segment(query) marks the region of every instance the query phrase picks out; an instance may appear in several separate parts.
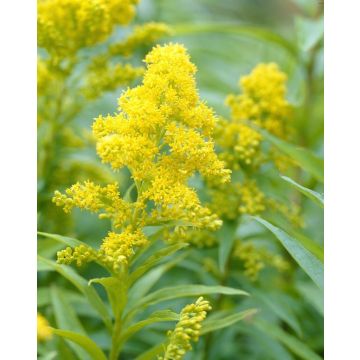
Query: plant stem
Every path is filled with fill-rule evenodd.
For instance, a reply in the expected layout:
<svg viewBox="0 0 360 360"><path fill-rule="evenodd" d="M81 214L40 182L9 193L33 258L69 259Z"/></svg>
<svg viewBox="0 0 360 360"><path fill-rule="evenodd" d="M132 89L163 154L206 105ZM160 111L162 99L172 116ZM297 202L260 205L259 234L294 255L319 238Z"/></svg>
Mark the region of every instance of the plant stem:
<svg viewBox="0 0 360 360"><path fill-rule="evenodd" d="M119 346L118 341L120 337L121 333L122 323L122 313L120 313L115 319L112 337L112 345L109 360L117 360L118 358Z"/></svg>

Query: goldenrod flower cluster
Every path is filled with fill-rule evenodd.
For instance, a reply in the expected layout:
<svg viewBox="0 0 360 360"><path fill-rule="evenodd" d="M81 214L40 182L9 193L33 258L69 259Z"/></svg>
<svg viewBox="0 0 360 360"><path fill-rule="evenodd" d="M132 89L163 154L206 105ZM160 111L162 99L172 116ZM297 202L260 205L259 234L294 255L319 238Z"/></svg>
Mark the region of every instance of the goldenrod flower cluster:
<svg viewBox="0 0 360 360"><path fill-rule="evenodd" d="M120 42L110 45L109 49L110 55L120 55L126 57L134 53L135 49L141 46L145 45L149 45L153 43L158 39L162 37L171 33L170 27L163 23L150 22L143 25L136 26L131 34L127 38Z"/></svg>
<svg viewBox="0 0 360 360"><path fill-rule="evenodd" d="M206 248L215 246L217 243L217 239L215 235L213 230L217 229L218 226L210 228L203 228L197 229L191 228L184 226L177 226L172 232L167 229L166 228L163 234L164 238L170 243L182 242L190 244L198 248ZM221 224L221 220L217 220L220 224Z"/></svg>
<svg viewBox="0 0 360 360"><path fill-rule="evenodd" d="M286 86L287 76L279 70L277 64L273 63L267 64L260 64L256 66L250 74L241 78L239 84L244 92L240 95L230 95L227 99L227 103L230 107L232 120L248 120L276 135L283 138L287 136L286 131L291 112L291 107L285 97L286 93Z"/></svg>
<svg viewBox="0 0 360 360"><path fill-rule="evenodd" d="M247 214L254 215L263 212L265 209L265 196L263 192L259 188L254 180L250 180L241 184L240 191L240 198L241 203L238 211L242 214Z"/></svg>
<svg viewBox="0 0 360 360"><path fill-rule="evenodd" d="M103 162L109 163L114 170L128 167L136 186L137 198L135 202L130 202L121 198L117 184L112 184L102 187L89 181L78 183L66 190L65 194L56 191L53 200L56 205L63 207L65 212L69 212L75 207L100 214L99 218L110 218L114 228L123 231L119 234L114 232L109 234L104 240L100 250L93 252L86 248L67 249L59 254L59 261L65 263L75 261L80 265L88 261L99 261L116 271L120 269L120 264L127 264L134 248L146 245L147 241L141 230L145 225L161 225L171 221L187 222L193 227L214 230L218 229L222 223L208 208L202 206L195 190L186 185L188 180L196 171L208 179L215 178L220 184L229 181L230 172L217 157L211 135L215 126L216 119L211 109L199 99L195 83L194 74L196 70L183 46L175 44L155 47L146 57L147 68L142 84L123 93L119 100L119 113L113 116L100 117L94 122L93 131L97 144L97 151Z"/></svg>
<svg viewBox="0 0 360 360"><path fill-rule="evenodd" d="M271 266L280 271L286 271L289 267L289 263L284 260L282 256L273 254L266 249L262 247L261 248L254 245L254 243L250 241L244 242L237 239L232 256L237 258L243 263L244 271L244 275L248 277L252 281L256 281L261 271L266 265Z"/></svg>
<svg viewBox="0 0 360 360"><path fill-rule="evenodd" d="M51 327L50 327L48 322L44 316L39 313L37 315L37 340L40 341L45 341L51 339L52 335L52 332Z"/></svg>
<svg viewBox="0 0 360 360"><path fill-rule="evenodd" d="M199 338L202 321L206 318L207 312L211 310L210 303L201 297L193 304L189 304L183 308L180 314L180 319L173 331L169 331L168 335L169 337L169 343L166 348L163 356L158 359L163 360L179 360L183 359L187 351L192 350L191 341L197 342Z"/></svg>
<svg viewBox="0 0 360 360"><path fill-rule="evenodd" d="M55 192L53 202L58 206L62 207L67 214L75 207L96 213L100 212L99 217L102 219L108 218L112 220L114 227L118 228L122 227L130 215L131 207L129 203L122 199L119 192L117 183L112 184L102 187L86 180L84 183L78 183L66 190L65 194L62 194L58 191Z"/></svg>
<svg viewBox="0 0 360 360"><path fill-rule="evenodd" d="M224 169L224 164L217 157L211 137L216 121L212 110L200 101L196 88L194 74L196 70L183 46L175 44L156 47L145 57L147 67L142 84L125 92L119 99L119 113L114 116L100 117L95 121L93 129L97 142L97 151L103 162L110 163L113 169L119 169L126 166L130 170L135 181L140 184L142 191L138 200L145 205L150 200L156 205L150 216L158 220L179 218L193 221L210 217L210 212L202 207L195 191L187 186L187 180L197 171L206 177L215 177L221 182L229 182L229 170Z"/></svg>
<svg viewBox="0 0 360 360"><path fill-rule="evenodd" d="M233 181L232 183L222 186L210 186L209 191L211 201L208 206L215 213L224 219L234 220L241 214L248 214L253 215L258 214L264 211L266 207L265 196L263 192L258 187L255 181L251 180L246 180L242 182L237 182Z"/></svg>
<svg viewBox="0 0 360 360"><path fill-rule="evenodd" d="M228 166L235 170L237 170L241 168L240 164L250 165L259 155L262 136L250 127L242 123L235 121L229 122L223 119L217 129L216 143L220 146L223 151L220 154L220 158L225 161Z"/></svg>
<svg viewBox="0 0 360 360"><path fill-rule="evenodd" d="M82 90L83 94L89 99L95 99L107 91L113 91L122 85L127 85L142 75L144 71L142 67L135 67L130 64L120 64L122 63L111 64L107 56L98 56L92 60L87 70L85 84Z"/></svg>
<svg viewBox="0 0 360 360"><path fill-rule="evenodd" d="M135 6L138 0L38 0L38 42L39 46L44 48L51 54L61 57L73 56L79 49L97 44L105 39L112 33L114 26L119 24L123 25L129 23L132 19L135 13Z"/></svg>
<svg viewBox="0 0 360 360"><path fill-rule="evenodd" d="M286 98L286 82L287 78L285 74L279 70L277 64L273 63L257 65L250 74L241 78L239 84L243 92L239 95L229 95L226 100L226 104L230 107L231 113L231 121L222 121L217 131L217 135L216 139L223 150L222 159L226 160L227 164L234 169L238 169L244 166L252 165L261 159L260 147L262 139L262 136L248 124L248 122L266 130L275 135L282 138L287 138L289 134L290 128L289 123L291 115L291 107Z"/></svg>
<svg viewBox="0 0 360 360"><path fill-rule="evenodd" d="M84 245L79 245L73 249L69 247L57 253L58 263L63 264L70 264L75 262L78 267L90 262L97 262L107 268L110 272L115 273L120 272L122 264L124 267L128 266L129 261L135 253L135 249L146 245L148 241L144 234L139 230L133 231L131 227L129 226L120 234L113 232L109 232L105 238L99 250L95 250L88 246Z"/></svg>

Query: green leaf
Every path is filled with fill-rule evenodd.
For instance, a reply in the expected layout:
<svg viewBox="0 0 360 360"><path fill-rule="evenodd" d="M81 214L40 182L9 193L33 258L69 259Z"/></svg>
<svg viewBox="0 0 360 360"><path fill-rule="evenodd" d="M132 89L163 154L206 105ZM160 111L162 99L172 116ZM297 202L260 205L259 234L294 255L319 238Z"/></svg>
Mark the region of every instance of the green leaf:
<svg viewBox="0 0 360 360"><path fill-rule="evenodd" d="M257 127L252 126L259 132L271 143L294 160L301 168L308 172L315 177L318 181L324 182L324 161L320 158L307 149L296 146L272 135L266 131Z"/></svg>
<svg viewBox="0 0 360 360"><path fill-rule="evenodd" d="M64 265L57 264L56 262L46 259L38 255L38 269L42 267L46 267L46 270L52 270L57 272L64 277L69 281L82 293L83 293L89 302L102 318L108 329L111 329L112 324L110 315L109 314L107 308L93 287L89 286L87 280L82 277L75 272L71 267Z"/></svg>
<svg viewBox="0 0 360 360"><path fill-rule="evenodd" d="M267 29L254 26L225 23L191 23L177 24L172 26L175 35L181 35L201 33L221 33L236 34L253 38L280 46L296 59L298 58L298 51L294 44L278 34Z"/></svg>
<svg viewBox="0 0 360 360"><path fill-rule="evenodd" d="M279 327L266 322L259 320L255 320L255 326L259 329L264 332L271 337L281 342L295 354L302 359L307 360L322 360L322 358L318 355L311 349L305 344L293 336L288 334Z"/></svg>
<svg viewBox="0 0 360 360"><path fill-rule="evenodd" d="M235 222L224 222L222 226L218 232L219 244L219 268L222 274L224 274L227 261L232 248L236 237L237 223Z"/></svg>
<svg viewBox="0 0 360 360"><path fill-rule="evenodd" d="M38 232L38 236L39 235L43 236L49 239L52 239L56 241L66 245L70 247L75 247L81 245L90 246L85 243L77 239L63 236L61 235L48 233L42 232Z"/></svg>
<svg viewBox="0 0 360 360"><path fill-rule="evenodd" d="M323 263L324 261L324 250L322 246L321 246L317 243L300 232L292 230L288 233L295 238L309 251L314 255Z"/></svg>
<svg viewBox="0 0 360 360"><path fill-rule="evenodd" d="M127 287L123 280L113 277L107 277L103 278L96 278L89 281L89 285L94 283L98 283L102 285L105 289L109 298L112 308L113 312L115 316L120 313L125 305L126 301Z"/></svg>
<svg viewBox="0 0 360 360"><path fill-rule="evenodd" d="M54 334L55 334L62 337L63 338L71 341L82 347L91 357L94 360L107 360L106 356L105 355L95 342L88 337L74 332L65 330L57 329L52 329Z"/></svg>
<svg viewBox="0 0 360 360"><path fill-rule="evenodd" d="M152 314L145 320L140 321L128 327L124 332L121 337L121 343L123 343L129 338L146 326L156 323L161 322L178 321L180 317L179 314L169 310L164 310L160 311L157 311Z"/></svg>
<svg viewBox="0 0 360 360"><path fill-rule="evenodd" d="M57 252L63 248L63 246L53 239L39 239L37 243L37 246L38 254L46 258L51 258L55 256Z"/></svg>
<svg viewBox="0 0 360 360"><path fill-rule="evenodd" d="M228 287L220 286L191 285L178 285L180 286L167 287L156 291L144 297L130 306L127 310L127 317L130 318L137 312L141 309L160 302L164 301L178 298L213 294L236 295L248 296L249 294L242 290Z"/></svg>
<svg viewBox="0 0 360 360"><path fill-rule="evenodd" d="M202 335L221 329L232 325L240 321L252 316L257 313L258 309L250 309L234 314L221 318L214 320L210 318L205 320L202 327L200 331L201 336Z"/></svg>
<svg viewBox="0 0 360 360"><path fill-rule="evenodd" d="M309 303L315 307L322 316L324 315L324 296L323 292L319 289L312 283L307 283L303 282L296 285L298 289L302 295Z"/></svg>
<svg viewBox="0 0 360 360"><path fill-rule="evenodd" d="M165 351L166 345L165 343L161 343L153 347L144 353L135 358L135 360L152 360L156 359L158 355L159 355Z"/></svg>
<svg viewBox="0 0 360 360"><path fill-rule="evenodd" d="M71 330L77 332L86 336L86 332L73 309L61 292L54 285L51 289L51 299L54 311L56 322L58 327L64 329ZM69 345L77 355L80 359L88 359L87 354L80 348L69 342Z"/></svg>
<svg viewBox="0 0 360 360"><path fill-rule="evenodd" d="M316 19L312 19L299 16L295 18L295 28L299 47L302 51L306 52L310 50L323 38L324 32L324 27L323 18Z"/></svg>
<svg viewBox="0 0 360 360"><path fill-rule="evenodd" d="M56 351L52 351L50 352L49 352L43 355L38 357L38 360L55 360L57 358L58 354Z"/></svg>
<svg viewBox="0 0 360 360"><path fill-rule="evenodd" d="M253 296L261 301L268 308L295 331L298 336L301 337L302 333L301 327L297 318L293 314L286 306L279 296L276 297L272 294L268 293L264 293L254 290L256 291L252 291Z"/></svg>
<svg viewBox="0 0 360 360"><path fill-rule="evenodd" d="M147 294L150 289L154 286L161 277L166 272L182 260L183 260L186 254L182 254L170 262L167 262L152 269L146 274L137 280L131 288L128 293L128 302L131 303L142 297Z"/></svg>
<svg viewBox="0 0 360 360"><path fill-rule="evenodd" d="M132 284L144 274L153 267L166 257L171 255L178 251L179 250L188 246L188 244L184 243L178 243L166 247L161 249L157 251L152 255L141 265L136 268L136 270L131 273L129 277L129 284L131 285Z"/></svg>
<svg viewBox="0 0 360 360"><path fill-rule="evenodd" d="M287 234L287 233L263 219L259 217L252 217L257 221L262 224L270 230L282 244L286 249L289 253L299 265L310 277L322 290L323 288L323 283L324 271L323 264L311 253L297 240Z"/></svg>
<svg viewBox="0 0 360 360"><path fill-rule="evenodd" d="M305 187L299 184L292 179L288 177L284 176L281 176L282 179L293 186L296 189L318 205L323 208L324 206L324 200L323 195L319 193Z"/></svg>

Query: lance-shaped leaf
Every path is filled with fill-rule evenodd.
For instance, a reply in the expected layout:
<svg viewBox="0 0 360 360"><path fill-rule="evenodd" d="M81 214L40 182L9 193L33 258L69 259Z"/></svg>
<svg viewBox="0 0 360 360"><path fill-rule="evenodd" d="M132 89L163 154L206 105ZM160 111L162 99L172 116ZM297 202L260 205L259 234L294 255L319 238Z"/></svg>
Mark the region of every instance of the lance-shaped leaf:
<svg viewBox="0 0 360 360"><path fill-rule="evenodd" d="M230 253L234 243L237 227L237 222L224 222L224 223L218 232L219 242L219 266L221 273L224 273L226 264Z"/></svg>
<svg viewBox="0 0 360 360"><path fill-rule="evenodd" d="M86 337L86 332L76 314L70 304L59 290L54 286L51 289L51 299L54 311L56 322L58 327L64 329L73 331L81 334ZM83 349L78 346L73 344L74 343L68 342L69 346L71 347L78 357L85 360L90 358Z"/></svg>
<svg viewBox="0 0 360 360"><path fill-rule="evenodd" d="M121 312L124 307L126 302L126 298L127 288L126 279L121 279L113 277L106 277L102 278L96 278L89 281L89 285L94 283L98 283L102 285L105 289L107 293L115 317Z"/></svg>
<svg viewBox="0 0 360 360"><path fill-rule="evenodd" d="M75 272L71 267L64 265L57 264L56 262L46 259L38 255L38 271L40 267L46 267L45 271L46 270L52 270L57 272L73 284L79 291L85 295L89 302L98 313L101 317L108 328L111 329L111 319L106 306L102 301L98 294L93 287L89 286L86 279L85 279Z"/></svg>
<svg viewBox="0 0 360 360"><path fill-rule="evenodd" d="M144 353L136 357L135 360L153 360L157 358L158 356L159 355L163 353L167 345L166 341L161 343L154 346Z"/></svg>
<svg viewBox="0 0 360 360"><path fill-rule="evenodd" d="M264 332L271 337L279 341L294 353L302 359L307 360L322 360L322 358L318 355L310 348L304 343L299 340L295 337L287 333L279 327L271 324L267 322L259 320L255 320L255 326L259 329Z"/></svg>
<svg viewBox="0 0 360 360"><path fill-rule="evenodd" d="M70 247L77 247L75 246L83 245L88 246L87 244L77 239L60 235L43 232L38 232L38 236L39 235L43 236L49 239L52 239L60 243L61 243Z"/></svg>
<svg viewBox="0 0 360 360"><path fill-rule="evenodd" d="M173 299L193 296L197 296L213 294L236 295L248 296L249 294L242 290L229 287L219 286L191 285L178 285L180 286L167 287L153 292L131 305L129 307L127 310L127 320L131 319L137 312L143 308L153 305L160 302Z"/></svg>
<svg viewBox="0 0 360 360"><path fill-rule="evenodd" d="M131 288L128 293L128 302L131 303L142 297L147 294L150 289L154 286L164 273L165 274L170 269L177 264L182 260L183 260L186 254L182 254L173 260L169 262L167 262L152 269L146 274L139 278Z"/></svg>
<svg viewBox="0 0 360 360"><path fill-rule="evenodd" d="M179 314L169 310L164 310L162 311L157 311L150 315L147 319L143 320L140 321L128 327L123 333L120 340L121 343L125 342L125 341L146 326L156 323L161 322L178 321L180 317Z"/></svg>
<svg viewBox="0 0 360 360"><path fill-rule="evenodd" d="M131 285L132 284L144 274L149 270L156 265L167 256L169 256L173 254L179 250L187 246L188 246L188 244L182 243L177 243L179 244L174 244L161 249L157 251L152 255L141 265L140 265L130 274L129 279L129 284Z"/></svg>
<svg viewBox="0 0 360 360"><path fill-rule="evenodd" d="M307 197L318 205L323 208L324 206L324 199L323 195L317 192L307 188L299 184L292 179L288 177L284 176L281 176L282 179L288 183Z"/></svg>
<svg viewBox="0 0 360 360"><path fill-rule="evenodd" d="M311 253L297 240L287 234L287 233L263 219L259 217L253 217L254 219L262 224L270 230L276 237L299 265L320 288L323 289L324 283L324 268L322 263Z"/></svg>
<svg viewBox="0 0 360 360"><path fill-rule="evenodd" d="M324 181L324 161L320 158L310 151L304 148L294 145L274 136L266 131L257 127L254 127L252 123L251 126L253 127L259 132L273 145L293 159L301 168L308 172L312 175L318 180L322 182Z"/></svg>
<svg viewBox="0 0 360 360"><path fill-rule="evenodd" d="M244 311L224 317L215 319L211 319L211 318L205 320L202 327L200 331L201 336L202 335L221 329L232 325L240 321L253 316L257 313L257 309L249 309Z"/></svg>
<svg viewBox="0 0 360 360"><path fill-rule="evenodd" d="M108 360L103 352L93 340L88 337L78 333L72 331L57 329L52 329L53 333L78 345L87 352L88 355L90 355L91 359L96 360Z"/></svg>

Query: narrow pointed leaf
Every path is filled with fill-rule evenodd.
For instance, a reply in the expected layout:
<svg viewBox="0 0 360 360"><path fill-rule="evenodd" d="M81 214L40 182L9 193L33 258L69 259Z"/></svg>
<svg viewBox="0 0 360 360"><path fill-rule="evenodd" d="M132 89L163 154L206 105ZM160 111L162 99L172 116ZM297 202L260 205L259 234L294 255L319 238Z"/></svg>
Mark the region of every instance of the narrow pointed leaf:
<svg viewBox="0 0 360 360"><path fill-rule="evenodd" d="M43 232L38 232L38 236L39 235L43 236L49 239L52 239L60 243L61 243L70 247L75 247L81 245L83 245L90 246L85 243L77 239L60 235Z"/></svg>
<svg viewBox="0 0 360 360"><path fill-rule="evenodd" d="M152 360L157 359L158 355L160 355L164 352L166 347L166 343L161 343L157 345L156 345L144 353L135 358L135 360Z"/></svg>
<svg viewBox="0 0 360 360"><path fill-rule="evenodd" d="M218 233L219 233L219 237L220 241L219 244L219 268L222 274L223 272L224 274L226 264L230 253L234 243L237 227L237 223L235 222L224 222L223 226L220 229Z"/></svg>
<svg viewBox="0 0 360 360"><path fill-rule="evenodd" d="M214 320L210 318L204 321L203 325L200 331L201 336L202 335L221 329L232 325L238 322L247 318L251 317L257 313L257 309L249 309L238 313L234 314L221 318Z"/></svg>
<svg viewBox="0 0 360 360"><path fill-rule="evenodd" d="M263 219L259 217L252 217L257 221L262 224L270 230L282 244L289 253L299 265L319 287L319 288L323 289L324 283L324 268L322 263L299 242L299 241L292 237L282 230Z"/></svg>
<svg viewBox="0 0 360 360"><path fill-rule="evenodd" d="M324 161L310 151L304 148L294 145L274 136L262 129L256 128L257 132L258 131L273 145L293 159L301 168L308 172L315 177L318 181L324 182Z"/></svg>
<svg viewBox="0 0 360 360"><path fill-rule="evenodd" d="M286 306L282 300L272 294L264 293L256 290L251 292L255 298L257 298L268 308L295 331L300 338L302 335L302 330L300 324L298 320L295 316Z"/></svg>
<svg viewBox="0 0 360 360"><path fill-rule="evenodd" d="M278 340L295 354L304 360L322 360L322 358L318 355L310 348L304 343L299 340L295 337L287 333L279 327L264 321L257 320L255 322L255 326L262 331L274 339Z"/></svg>
<svg viewBox="0 0 360 360"><path fill-rule="evenodd" d="M147 294L150 289L154 286L164 273L165 274L170 269L177 264L182 260L183 260L186 254L182 254L173 260L169 262L167 262L152 269L146 274L139 278L131 288L128 293L128 302L131 303L142 297Z"/></svg>
<svg viewBox="0 0 360 360"><path fill-rule="evenodd" d="M128 318L131 318L135 313L141 309L160 302L173 299L186 297L206 295L213 294L236 295L248 296L249 294L242 290L228 287L220 286L191 285L178 285L180 286L167 287L156 291L146 296L130 306L127 310L128 310Z"/></svg>
<svg viewBox="0 0 360 360"><path fill-rule="evenodd" d="M303 194L311 200L318 205L323 208L324 206L324 199L323 195L319 193L305 187L299 184L292 179L288 177L284 176L281 176L281 178Z"/></svg>
<svg viewBox="0 0 360 360"><path fill-rule="evenodd" d="M57 329L52 329L54 334L58 335L65 339L69 340L80 346L90 355L91 359L96 360L108 360L103 352L93 340L88 337L78 333L72 331Z"/></svg>
<svg viewBox="0 0 360 360"><path fill-rule="evenodd" d="M140 321L134 324L127 328L127 329L123 334L121 338L121 342L124 342L129 338L146 326L156 323L161 322L178 321L179 319L179 314L176 313L169 310L164 310L162 311L157 311L152 314L145 320Z"/></svg>
<svg viewBox="0 0 360 360"><path fill-rule="evenodd" d="M61 292L54 285L51 289L51 299L54 311L56 322L58 327L60 328L77 332L86 336L86 332L76 314L74 310L66 299ZM69 345L80 359L89 359L86 353L80 348L72 343L69 343Z"/></svg>
<svg viewBox="0 0 360 360"><path fill-rule="evenodd" d="M131 273L129 279L129 283L132 284L144 274L156 265L167 256L169 256L173 254L179 250L188 246L188 244L182 243L177 243L179 244L174 244L166 247L157 251L152 255L141 265L136 268L136 270Z"/></svg>
<svg viewBox="0 0 360 360"><path fill-rule="evenodd" d="M96 278L89 281L89 285L94 283L98 283L102 285L105 289L107 293L114 315L118 314L124 306L126 301L126 294L127 288L122 280L114 277L105 277L103 278Z"/></svg>
<svg viewBox="0 0 360 360"><path fill-rule="evenodd" d="M82 293L83 293L93 307L99 314L108 328L111 329L111 319L107 308L101 299L96 291L93 287L89 286L87 280L82 277L74 271L71 267L64 265L57 264L56 262L46 259L38 255L38 268L46 266L46 270L52 270L57 272L69 281Z"/></svg>

